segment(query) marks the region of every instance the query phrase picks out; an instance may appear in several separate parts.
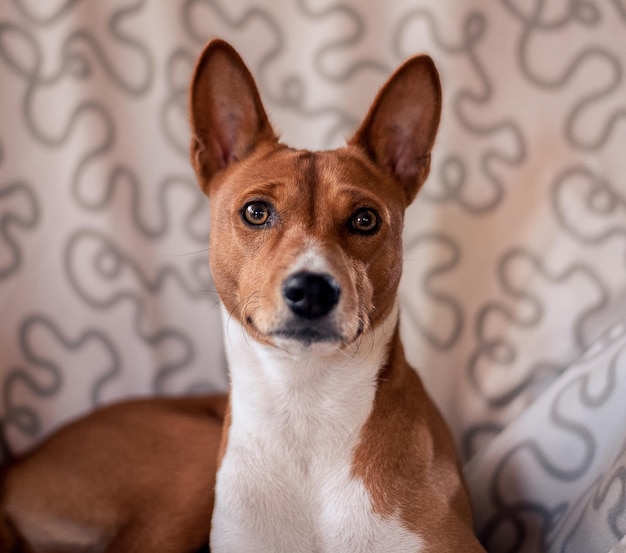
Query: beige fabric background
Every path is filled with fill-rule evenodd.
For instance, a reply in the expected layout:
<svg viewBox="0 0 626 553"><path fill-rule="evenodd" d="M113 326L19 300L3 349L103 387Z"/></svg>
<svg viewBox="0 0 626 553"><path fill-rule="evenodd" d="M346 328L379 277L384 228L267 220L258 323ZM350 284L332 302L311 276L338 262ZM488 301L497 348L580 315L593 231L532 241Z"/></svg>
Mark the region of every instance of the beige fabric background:
<svg viewBox="0 0 626 553"><path fill-rule="evenodd" d="M195 59L206 40L217 35L228 40L241 52L257 79L273 122L287 143L306 148L329 148L341 143L361 120L378 87L404 58L416 52L430 52L440 69L445 93L444 115L429 182L406 216L405 274L401 285L402 331L409 355L455 431L477 505L478 530L490 551L610 551L626 532L626 395L626 178L626 5L620 0L389 1L117 0L6 0L0 9L0 422L12 449L24 451L60 424L106 402L133 395L175 394L224 389L227 381L221 345L219 310L207 266L208 211L187 163L186 85Z"/></svg>

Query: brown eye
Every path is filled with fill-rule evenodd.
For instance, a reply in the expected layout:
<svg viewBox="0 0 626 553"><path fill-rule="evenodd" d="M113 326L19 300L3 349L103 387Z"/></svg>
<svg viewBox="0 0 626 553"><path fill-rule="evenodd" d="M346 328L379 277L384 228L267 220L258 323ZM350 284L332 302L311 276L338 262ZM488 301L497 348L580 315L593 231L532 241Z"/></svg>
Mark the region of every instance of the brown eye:
<svg viewBox="0 0 626 553"><path fill-rule="evenodd" d="M245 222L251 225L258 226L266 224L269 220L271 211L269 205L264 202L257 201L246 204L242 212L242 217L244 218Z"/></svg>
<svg viewBox="0 0 626 553"><path fill-rule="evenodd" d="M355 212L350 220L350 225L353 231L366 235L375 233L379 227L379 219L377 214L373 209L363 208Z"/></svg>

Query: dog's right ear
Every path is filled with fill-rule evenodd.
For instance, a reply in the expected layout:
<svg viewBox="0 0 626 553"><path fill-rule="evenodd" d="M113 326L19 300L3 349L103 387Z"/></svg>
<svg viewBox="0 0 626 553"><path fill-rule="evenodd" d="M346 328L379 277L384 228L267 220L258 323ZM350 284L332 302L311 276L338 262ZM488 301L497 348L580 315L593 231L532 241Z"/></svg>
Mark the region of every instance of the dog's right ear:
<svg viewBox="0 0 626 553"><path fill-rule="evenodd" d="M380 91L363 123L349 143L359 147L377 164L391 175L404 191L407 205L412 202L428 174L430 168L431 150L433 146L439 123L441 111L441 87L437 70L431 58L422 54L407 60L389 79Z"/></svg>
<svg viewBox="0 0 626 553"><path fill-rule="evenodd" d="M215 174L250 154L259 143L266 140L277 141L277 138L269 122L252 76L241 58L234 49L224 41L216 39L208 43L198 60L191 83L190 94L190 114L192 135L191 148L191 160L202 189L208 194L208 184Z"/></svg>

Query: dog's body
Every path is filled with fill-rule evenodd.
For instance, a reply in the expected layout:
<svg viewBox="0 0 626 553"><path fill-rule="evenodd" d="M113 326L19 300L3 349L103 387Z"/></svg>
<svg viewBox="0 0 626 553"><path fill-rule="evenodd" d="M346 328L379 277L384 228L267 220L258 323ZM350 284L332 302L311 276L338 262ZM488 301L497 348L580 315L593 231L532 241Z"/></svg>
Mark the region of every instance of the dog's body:
<svg viewBox="0 0 626 553"><path fill-rule="evenodd" d="M2 477L0 552L53 553L68 551L178 553L192 551L206 541L210 525L218 446L220 462L211 532L212 553L341 553L483 551L472 534L469 504L449 431L405 357L398 331L397 289L401 272L403 215L427 176L439 119L441 95L436 70L428 57L412 58L395 73L380 93L360 129L346 147L327 152L297 151L281 144L269 124L252 77L235 51L222 41L210 42L198 62L191 89L192 161L202 188L211 198L211 268L225 310L225 341L231 376L230 406L221 432L222 398L138 401L105 408L64 429L6 471Z"/></svg>
<svg viewBox="0 0 626 553"><path fill-rule="evenodd" d="M213 506L215 472L224 410L226 405L225 395L192 398L131 400L105 407L61 429L30 453L10 466L0 478L0 553L67 553L71 552L108 553L149 552L154 553L192 553L208 542L209 532L208 518Z"/></svg>
<svg viewBox="0 0 626 553"><path fill-rule="evenodd" d="M291 149L279 142L268 121L252 77L235 51L224 42L210 42L198 63L191 87L192 161L202 188L211 198L211 268L225 311L225 339L231 377L230 414L226 419L210 542L213 553L274 553L483 551L471 532L471 514L449 431L404 356L398 333L397 289L401 271L403 213L429 173L430 153L439 121L441 96L436 70L428 57L412 58L395 73L380 93L360 129L346 147L324 153Z"/></svg>

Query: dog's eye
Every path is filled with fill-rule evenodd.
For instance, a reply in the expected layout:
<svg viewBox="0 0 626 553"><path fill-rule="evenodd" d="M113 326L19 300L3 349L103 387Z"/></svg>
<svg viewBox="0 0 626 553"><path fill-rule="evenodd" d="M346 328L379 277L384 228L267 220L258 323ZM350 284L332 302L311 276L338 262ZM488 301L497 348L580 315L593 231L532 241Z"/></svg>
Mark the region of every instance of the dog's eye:
<svg viewBox="0 0 626 553"><path fill-rule="evenodd" d="M258 226L266 224L269 220L271 211L270 207L266 202L256 201L246 204L242 212L242 216L246 223L251 225Z"/></svg>
<svg viewBox="0 0 626 553"><path fill-rule="evenodd" d="M377 214L373 209L367 208L361 208L354 213L350 220L350 225L352 230L358 233L366 235L375 233L379 227L379 218Z"/></svg>

